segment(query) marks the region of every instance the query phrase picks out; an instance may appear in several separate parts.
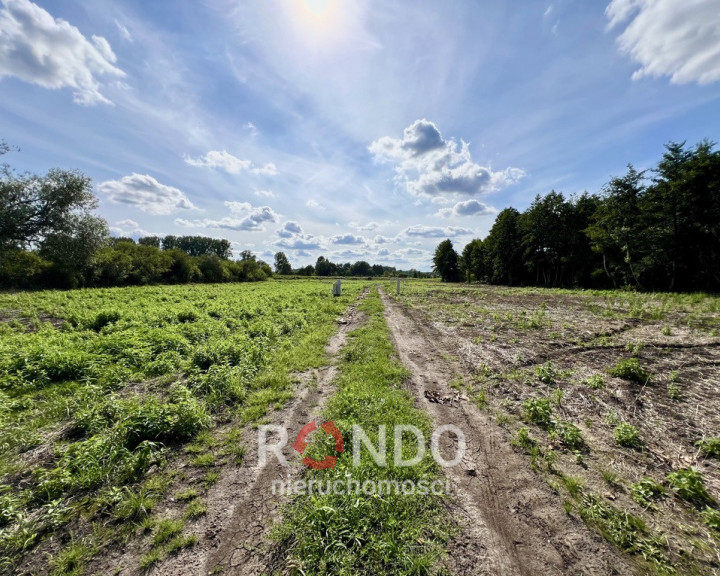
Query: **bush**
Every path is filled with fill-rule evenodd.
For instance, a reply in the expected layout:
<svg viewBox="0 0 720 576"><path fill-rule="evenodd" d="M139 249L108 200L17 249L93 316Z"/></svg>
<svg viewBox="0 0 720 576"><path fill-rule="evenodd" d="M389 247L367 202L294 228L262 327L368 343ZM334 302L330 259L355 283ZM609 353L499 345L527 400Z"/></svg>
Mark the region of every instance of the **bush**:
<svg viewBox="0 0 720 576"><path fill-rule="evenodd" d="M609 370L609 375L642 384L645 384L649 382L651 377L650 373L641 367L637 358L631 358L627 359L623 359L617 362L616 365Z"/></svg>
<svg viewBox="0 0 720 576"><path fill-rule="evenodd" d="M0 286L28 289L38 287L41 285L44 276L52 264L35 253L18 250L7 253L4 253L0 258Z"/></svg>

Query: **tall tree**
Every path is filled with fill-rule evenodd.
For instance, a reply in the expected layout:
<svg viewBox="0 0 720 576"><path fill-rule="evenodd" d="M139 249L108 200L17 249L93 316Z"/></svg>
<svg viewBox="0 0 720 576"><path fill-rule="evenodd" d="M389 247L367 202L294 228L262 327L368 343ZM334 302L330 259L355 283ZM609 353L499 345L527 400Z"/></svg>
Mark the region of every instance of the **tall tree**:
<svg viewBox="0 0 720 576"><path fill-rule="evenodd" d="M492 283L513 285L522 281L523 271L521 257L521 238L519 228L520 213L515 208L506 208L499 213L484 244L487 272L489 279Z"/></svg>
<svg viewBox="0 0 720 576"><path fill-rule="evenodd" d="M433 260L434 267L434 271L441 275L442 282L456 282L460 280L459 261L459 257L457 253L454 249L450 239L446 239L440 243L436 249Z"/></svg>
<svg viewBox="0 0 720 576"><path fill-rule="evenodd" d="M288 275L292 273L292 268L290 263L287 257L284 252L277 252L274 257L274 264L276 273L282 275Z"/></svg>

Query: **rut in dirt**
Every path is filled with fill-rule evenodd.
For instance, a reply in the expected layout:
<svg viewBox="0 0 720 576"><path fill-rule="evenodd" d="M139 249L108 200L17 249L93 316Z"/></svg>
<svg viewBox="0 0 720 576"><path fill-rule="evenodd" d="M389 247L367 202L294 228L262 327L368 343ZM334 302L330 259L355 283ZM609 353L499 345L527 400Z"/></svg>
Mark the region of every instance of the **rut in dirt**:
<svg viewBox="0 0 720 576"><path fill-rule="evenodd" d="M453 358L454 344L407 309L380 291L395 348L402 362L411 371L410 390L418 404L429 413L436 427L448 424L456 425L466 435L467 451L460 465L446 469L455 497L452 508L461 528L460 533L449 545L447 567L453 574L462 575L628 575L635 574L628 561L599 535L565 513L560 498L531 471L527 459L513 450L506 431L470 402L464 401L447 404L429 403L425 396L453 394L454 390L447 385L454 375L464 374L461 366ZM457 440L444 435L440 446L453 454Z"/></svg>

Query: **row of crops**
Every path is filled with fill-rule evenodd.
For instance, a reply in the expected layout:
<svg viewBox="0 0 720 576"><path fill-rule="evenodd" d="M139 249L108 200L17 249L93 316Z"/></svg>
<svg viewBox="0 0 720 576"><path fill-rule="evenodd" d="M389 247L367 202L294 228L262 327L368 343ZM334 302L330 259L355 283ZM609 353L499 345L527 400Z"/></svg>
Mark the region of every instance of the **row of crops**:
<svg viewBox="0 0 720 576"><path fill-rule="evenodd" d="M292 373L324 362L323 345L335 325L335 319L362 288L360 284L346 283L342 298L332 298L329 284L316 281L289 281L254 284L146 287L10 294L0 295L0 557L5 558L2 569L9 570L51 534L78 521L99 518L122 520L117 508L127 505L122 490L141 482L150 468L163 468L187 441L223 422L243 425L263 417L269 406L279 406L293 395Z"/></svg>

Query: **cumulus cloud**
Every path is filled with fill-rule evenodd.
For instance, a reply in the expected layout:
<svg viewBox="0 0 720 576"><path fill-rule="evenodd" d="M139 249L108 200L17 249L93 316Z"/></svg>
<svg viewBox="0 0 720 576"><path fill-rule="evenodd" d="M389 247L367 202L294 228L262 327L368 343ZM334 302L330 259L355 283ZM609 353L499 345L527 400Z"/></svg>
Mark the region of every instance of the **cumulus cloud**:
<svg viewBox="0 0 720 576"><path fill-rule="evenodd" d="M277 231L278 236L282 238L289 238L295 235L303 233L301 226L296 222L292 221L288 221L282 228Z"/></svg>
<svg viewBox="0 0 720 576"><path fill-rule="evenodd" d="M445 218L463 216L477 216L496 213L495 209L474 199L472 199L465 201L456 203L454 207L441 209L437 214L438 215Z"/></svg>
<svg viewBox="0 0 720 576"><path fill-rule="evenodd" d="M223 203L228 207L232 215L219 219L200 219L194 220L176 219L175 224L185 227L221 229L237 231L265 231L264 223L269 222L276 222L278 219L278 214L271 208L267 206L258 207L254 207L250 204L245 202L227 202Z"/></svg>
<svg viewBox="0 0 720 576"><path fill-rule="evenodd" d="M278 173L277 168L274 163L269 163L261 167L257 166L250 160L241 159L225 151L212 150L197 158L186 156L184 161L189 165L197 167L204 167L214 169L220 169L230 174L238 174L245 171L255 174L272 176Z"/></svg>
<svg viewBox="0 0 720 576"><path fill-rule="evenodd" d="M372 221L374 222L368 222L367 224L363 225L355 225L356 229L360 231L373 231L378 229L381 225L377 222Z"/></svg>
<svg viewBox="0 0 720 576"><path fill-rule="evenodd" d="M161 184L151 176L134 173L120 179L103 182L98 185L99 192L107 197L113 202L131 205L144 212L160 215L169 214L177 210L193 210L197 209L182 191L174 187Z"/></svg>
<svg viewBox="0 0 720 576"><path fill-rule="evenodd" d="M342 235L337 235L332 237L331 240L333 244L346 245L350 245L365 244L365 238L361 236L356 236L350 233Z"/></svg>
<svg viewBox="0 0 720 576"><path fill-rule="evenodd" d="M257 190L253 193L256 197L267 198L275 198L275 194L270 190Z"/></svg>
<svg viewBox="0 0 720 576"><path fill-rule="evenodd" d="M475 234L472 230L466 228L453 226L445 227L433 227L422 225L414 225L403 230L400 234L407 237L436 238L444 237L444 238Z"/></svg>
<svg viewBox="0 0 720 576"><path fill-rule="evenodd" d="M325 210L325 206L321 204L316 200L315 199L311 199L306 202L306 206L313 209L320 210Z"/></svg>
<svg viewBox="0 0 720 576"><path fill-rule="evenodd" d="M302 227L296 221L287 221L281 229L277 230L278 240L273 245L286 249L299 251L323 249L323 244L322 239L313 235L304 233Z"/></svg>
<svg viewBox="0 0 720 576"><path fill-rule="evenodd" d="M0 79L6 76L12 76L47 89L72 88L74 102L83 105L108 104L112 103L100 91L100 77L119 78L125 77L125 72L114 65L117 59L109 43L105 38L93 35L89 40L74 26L63 20L54 18L50 13L28 0L2 0L3 7L0 11Z"/></svg>
<svg viewBox="0 0 720 576"><path fill-rule="evenodd" d="M605 8L610 30L624 24L626 26L617 39L620 50L640 65L633 78L669 76L672 83L681 84L693 82L706 84L720 80L720 11L717 0L688 0L682 3L675 0L614 0Z"/></svg>
<svg viewBox="0 0 720 576"><path fill-rule="evenodd" d="M396 239L380 235L376 235L373 239L374 244L385 244L394 242L395 240Z"/></svg>
<svg viewBox="0 0 720 576"><path fill-rule="evenodd" d="M123 220L117 221L116 224L118 227L127 228L135 228L139 227L139 225L136 221L129 219L125 219Z"/></svg>
<svg viewBox="0 0 720 576"><path fill-rule="evenodd" d="M445 194L472 195L495 190L515 182L524 176L524 172L516 168L495 172L472 161L468 143L461 141L460 146L453 139L445 140L435 124L425 119L420 119L404 130L402 139L385 136L371 143L369 149L376 161L394 163L398 181L403 182L408 192L416 196L435 197Z"/></svg>

